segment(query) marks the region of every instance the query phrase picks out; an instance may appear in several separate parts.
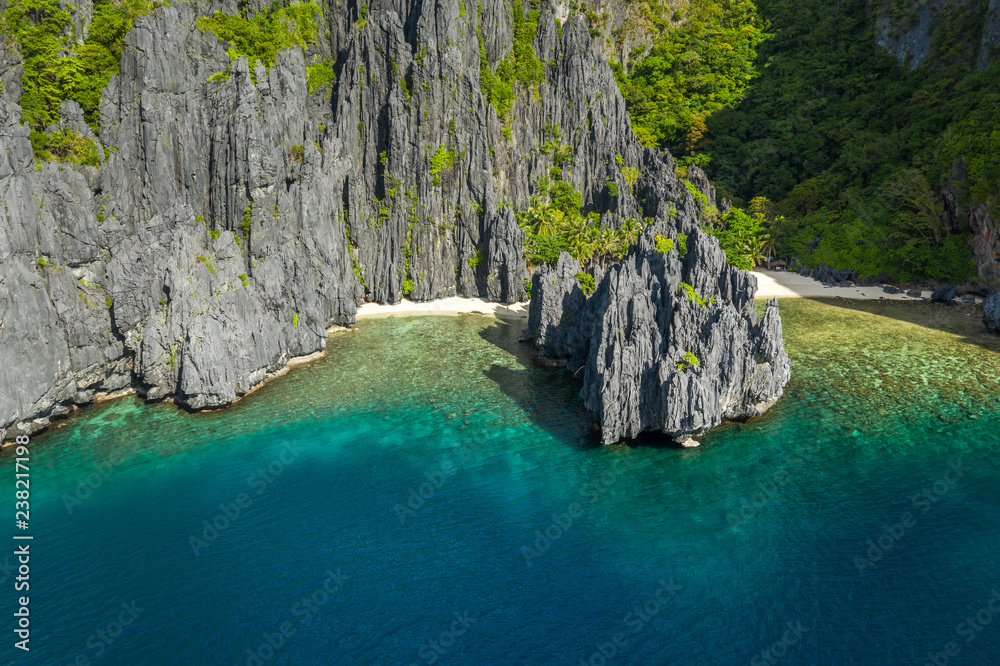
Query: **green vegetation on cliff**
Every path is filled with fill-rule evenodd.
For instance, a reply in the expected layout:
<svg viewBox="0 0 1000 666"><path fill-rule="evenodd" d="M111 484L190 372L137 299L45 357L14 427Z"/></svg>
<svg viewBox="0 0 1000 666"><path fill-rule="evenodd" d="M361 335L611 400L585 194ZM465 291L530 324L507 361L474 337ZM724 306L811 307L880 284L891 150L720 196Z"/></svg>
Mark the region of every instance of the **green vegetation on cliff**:
<svg viewBox="0 0 1000 666"><path fill-rule="evenodd" d="M480 83L483 95L488 102L494 106L500 119L505 122L518 92L517 86L530 86L544 80L545 66L537 57L532 44L537 33L537 22L540 14L540 10L531 10L525 17L524 8L521 2L514 0L512 10L512 30L513 40L511 52L498 64L495 71L490 67L483 38L479 35L480 65Z"/></svg>
<svg viewBox="0 0 1000 666"><path fill-rule="evenodd" d="M942 196L948 187L966 212L970 201L987 204L995 220L1000 212L1000 113L1000 65L981 72L975 68L988 3L957 5L936 14L926 63L912 71L876 44L875 26L879 13L864 0L830 3L817 0L758 0L754 2L694 1L678 27L668 28L649 54L633 61L627 72L618 67L619 81L640 140L670 148L682 161L703 164L724 197L740 205L758 196L774 201L773 213L759 223L772 234L779 254L800 257L809 265L825 263L871 276L885 271L898 280L930 278L959 281L976 277L968 244L968 216L949 217ZM734 216L722 220L722 234L746 236L747 218ZM892 5L898 25L909 26L912 12L901 10L898 1ZM722 48L725 58L710 55Z"/></svg>
<svg viewBox="0 0 1000 666"><path fill-rule="evenodd" d="M40 130L56 122L60 103L64 100L76 100L84 110L87 121L96 131L100 93L111 77L119 72L121 54L125 35L131 30L136 16L148 13L155 4L147 0L95 0L93 19L87 31L86 40L80 45L74 37L72 15L56 0L21 0L11 3L3 17L3 32L18 45L23 58L22 95L20 100L23 121L29 123L34 130Z"/></svg>
<svg viewBox="0 0 1000 666"><path fill-rule="evenodd" d="M75 33L74 18L77 9L71 4L62 4L57 0L20 0L11 3L0 19L0 31L7 42L21 53L23 66L21 95L22 121L29 124L36 157L41 160L55 160L98 165L101 159L95 143L71 131L45 134L43 130L59 121L59 105L66 100L75 100L83 110L86 122L98 132L100 95L111 77L119 73L124 41L138 16L146 14L162 3L149 0L95 0L92 20L86 28L86 37L81 43ZM297 45L304 48L316 39L317 26L321 18L320 8L313 2L294 2L285 7L276 3L268 10L250 19L218 13L198 20L198 28L212 32L230 44L229 55L234 58L245 55L251 60L251 72L259 59L269 68L280 50ZM318 61L308 67L308 81L311 92L334 80L333 71L328 62Z"/></svg>
<svg viewBox="0 0 1000 666"><path fill-rule="evenodd" d="M307 74L307 84L310 95L322 89L327 84L336 80L336 76L333 67L333 63L329 60L324 58L306 66Z"/></svg>
<svg viewBox="0 0 1000 666"><path fill-rule="evenodd" d="M201 31L214 33L219 39L229 43L228 54L233 61L244 55L248 58L251 77L256 81L254 71L258 62L262 62L267 70L273 65L279 52L295 46L305 49L316 40L317 28L322 16L319 6L312 2L292 2L285 7L275 2L267 10L248 19L237 15L228 15L217 11L210 17L197 18L196 25ZM321 62L311 66L316 69L311 73L310 89L332 80L333 70Z"/></svg>
<svg viewBox="0 0 1000 666"><path fill-rule="evenodd" d="M679 26L671 28L668 18L683 17L677 8L656 4L648 6L652 19L664 29L662 36L647 54L636 53L637 58L626 68L612 64L633 121L634 130L639 140L648 145L666 147L677 156L688 155L702 146L706 118L724 106L737 104L756 74L754 61L758 44L766 37L765 24L759 16L752 1L691 0Z"/></svg>
<svg viewBox="0 0 1000 666"><path fill-rule="evenodd" d="M69 162L98 167L102 159L97 146L93 141L70 130L63 132L54 132L48 135L37 132L32 132L32 139L33 149L37 159L48 161Z"/></svg>
<svg viewBox="0 0 1000 666"><path fill-rule="evenodd" d="M767 256L766 249L773 249L773 246L769 247L771 237L764 229L765 217L759 213L749 213L739 208L734 208L721 218L718 229L710 230L710 233L718 239L720 246L726 254L728 262L744 270L750 270L763 263Z"/></svg>
<svg viewBox="0 0 1000 666"><path fill-rule="evenodd" d="M431 157L429 173L433 176L432 185L437 186L441 184L440 177L441 173L450 171L454 166L456 159L455 153L441 144Z"/></svg>
<svg viewBox="0 0 1000 666"><path fill-rule="evenodd" d="M600 215L594 212L584 215L581 211L582 196L567 182L560 180L550 183L549 179L544 178L540 182L527 208L516 213L519 227L525 232L524 253L530 265L537 266L543 264L554 265L562 252L567 252L586 267L598 264L603 267L607 262L624 256L630 245L637 242L642 226L637 220L627 219L620 229L611 229L601 223Z"/></svg>
<svg viewBox="0 0 1000 666"><path fill-rule="evenodd" d="M155 4L147 0L95 0L93 17L82 45L76 40L71 12L56 0L21 0L10 4L0 22L5 39L16 44L23 58L22 93L19 103L22 109L22 120L31 126L33 147L38 158L93 164L99 163L96 146L90 140L70 132L49 138L41 131L58 121L59 106L65 100L75 100L80 104L89 125L96 131L98 127L100 94L112 76L118 74L125 35L131 30L136 17L149 12Z"/></svg>

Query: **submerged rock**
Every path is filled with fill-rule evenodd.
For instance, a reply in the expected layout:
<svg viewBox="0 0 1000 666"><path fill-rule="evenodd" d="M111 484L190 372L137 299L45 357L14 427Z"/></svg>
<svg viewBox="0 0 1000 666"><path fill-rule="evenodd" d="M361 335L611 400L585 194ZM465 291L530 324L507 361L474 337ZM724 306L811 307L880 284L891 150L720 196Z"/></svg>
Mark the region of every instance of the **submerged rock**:
<svg viewBox="0 0 1000 666"><path fill-rule="evenodd" d="M983 320L987 330L993 333L1000 333L1000 293L996 293L989 296L984 300L982 305L984 314Z"/></svg>
<svg viewBox="0 0 1000 666"><path fill-rule="evenodd" d="M533 277L529 330L536 332L535 348L542 357L565 359L571 371L583 370L582 398L601 428L604 444L634 438L644 431L660 431L681 443L726 421L761 415L779 399L790 376L789 359L783 347L781 323L776 300L768 302L763 318L758 317L754 302L757 278L728 264L716 240L682 219L679 223L688 234L686 256L678 254L677 231L662 218L647 228L625 259L609 267L592 296L585 296L573 276L578 264L563 254L555 268L541 267ZM674 246L666 254L656 249L656 235L671 237Z"/></svg>

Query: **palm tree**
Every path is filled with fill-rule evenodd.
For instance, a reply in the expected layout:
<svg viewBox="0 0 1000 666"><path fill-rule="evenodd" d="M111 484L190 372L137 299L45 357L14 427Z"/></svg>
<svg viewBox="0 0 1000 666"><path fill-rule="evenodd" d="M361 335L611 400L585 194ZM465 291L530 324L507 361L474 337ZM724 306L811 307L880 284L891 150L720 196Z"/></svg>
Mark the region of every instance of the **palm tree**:
<svg viewBox="0 0 1000 666"><path fill-rule="evenodd" d="M631 244L627 234L624 230L620 229L611 233L614 233L613 240L614 246L612 250L612 256L615 258L620 259L624 257L627 253Z"/></svg>
<svg viewBox="0 0 1000 666"><path fill-rule="evenodd" d="M570 223L569 236L572 256L583 264L585 264L592 260L594 254L597 247L597 235L600 233L594 229L583 217L573 219Z"/></svg>
<svg viewBox="0 0 1000 666"><path fill-rule="evenodd" d="M601 228L596 238L595 249L602 269L604 268L606 258L614 256L619 246L619 235L617 231L606 228Z"/></svg>
<svg viewBox="0 0 1000 666"><path fill-rule="evenodd" d="M764 248L766 241L761 237L749 239L745 246L745 250L744 254L754 268L763 263L766 259Z"/></svg>
<svg viewBox="0 0 1000 666"><path fill-rule="evenodd" d="M761 245L761 250L767 262L769 263L776 253L776 242L772 233L763 233L758 239Z"/></svg>
<svg viewBox="0 0 1000 666"><path fill-rule="evenodd" d="M637 241L641 232L641 226L637 220L633 218L627 218L620 229L620 230L624 235L624 241L626 245L631 245Z"/></svg>
<svg viewBox="0 0 1000 666"><path fill-rule="evenodd" d="M554 234L564 216L563 212L547 203L537 203L523 212L524 224L531 233L541 236L548 236Z"/></svg>

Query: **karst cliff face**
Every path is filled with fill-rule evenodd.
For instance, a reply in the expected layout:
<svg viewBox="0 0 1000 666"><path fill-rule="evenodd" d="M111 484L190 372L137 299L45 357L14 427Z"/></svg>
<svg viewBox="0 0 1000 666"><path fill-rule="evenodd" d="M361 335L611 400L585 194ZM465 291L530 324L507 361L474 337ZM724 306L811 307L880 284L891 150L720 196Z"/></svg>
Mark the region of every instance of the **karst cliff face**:
<svg viewBox="0 0 1000 666"><path fill-rule="evenodd" d="M502 117L484 95L480 69L494 69L513 49L517 5L494 1L441 0L322 6L323 22L313 44L282 50L272 67L227 55L227 44L195 24L199 16L241 12L235 2L169 5L138 17L124 44L120 71L101 93L99 133L88 128L75 101L63 102L58 127L92 137L105 157L98 167L35 161L27 127L20 124L19 45L0 45L4 89L0 96L0 392L0 439L36 431L75 405L130 386L153 399L169 396L194 409L228 404L293 358L324 349L328 326L352 324L358 304L462 295L504 302L523 301L528 275L513 211L526 205L538 179L554 166L550 141L564 148L564 179L583 194L585 210L598 212L609 226L648 217L670 227L696 227L696 203L674 175L671 158L638 146L612 74L580 15L557 25L550 7L542 6L530 43L544 72L530 87L515 84L516 98ZM322 58L335 63L336 79L311 91L305 67ZM633 189L622 176L622 168L637 168L641 174ZM607 182L621 183L621 196L609 199ZM89 4L73 16L84 32ZM262 2L249 2L247 15L266 9Z"/></svg>
<svg viewBox="0 0 1000 666"><path fill-rule="evenodd" d="M781 396L790 375L789 359L783 347L781 323L776 300L768 303L761 318L755 308L756 277L729 265L715 239L694 227L682 243L683 227L665 223L649 226L626 258L606 270L591 296L585 295L576 277L582 267L565 253L554 269L542 268L534 277L529 326L542 357L566 360L568 369L583 377L582 398L599 426L605 444L633 438L644 432L662 432L680 442L729 420L739 420L764 414Z"/></svg>

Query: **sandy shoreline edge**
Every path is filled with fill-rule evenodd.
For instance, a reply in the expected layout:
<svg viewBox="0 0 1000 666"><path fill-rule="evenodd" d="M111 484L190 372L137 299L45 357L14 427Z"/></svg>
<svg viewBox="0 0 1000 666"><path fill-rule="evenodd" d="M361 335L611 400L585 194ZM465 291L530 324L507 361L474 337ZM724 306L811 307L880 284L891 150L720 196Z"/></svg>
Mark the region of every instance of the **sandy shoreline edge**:
<svg viewBox="0 0 1000 666"><path fill-rule="evenodd" d="M793 272L758 270L752 272L758 284L756 299L762 300L774 298L840 298L860 300L874 300L919 301L919 299L901 294L887 294L879 287L824 287L821 283ZM489 302L476 298L451 297L433 301L419 302L404 300L394 304L365 303L358 307L357 318L399 315L436 315L455 316L465 314L475 314L527 319L528 313L528 302L505 304ZM261 381L229 404L201 411L212 411L223 410L245 398L271 381L284 375L293 367L310 363L326 356L326 350L320 350L307 355L290 358L283 367L269 374ZM131 387L121 391L95 395L93 403L101 403L135 394L135 388ZM355 330L348 327L332 326L327 331L328 335ZM65 422L63 418L57 418L43 429L58 428ZM1 442L3 449L13 444L13 439ZM932 292L924 291L921 298L929 298ZM73 405L70 411L74 413L79 406ZM172 397L168 396L163 401L172 402Z"/></svg>
<svg viewBox="0 0 1000 666"><path fill-rule="evenodd" d="M919 301L923 298L930 298L932 291L923 291L920 298L912 297L902 294L887 294L879 286L861 287L825 287L822 283L794 272L763 270L759 269L751 273L757 278L758 286L757 299L786 298L846 298L858 300L884 300Z"/></svg>
<svg viewBox="0 0 1000 666"><path fill-rule="evenodd" d="M822 283L794 272L760 270L752 271L758 282L757 299L786 298L847 298L859 300L884 300L917 301L921 299L901 294L887 294L879 287L825 287ZM526 318L528 313L528 302L505 305L484 301L477 298L451 297L434 301L420 302L404 300L394 304L365 303L358 308L357 318L403 314L438 314L443 315L476 314ZM923 291L920 298L930 298L932 291ZM333 326L331 332L342 329Z"/></svg>
<svg viewBox="0 0 1000 666"><path fill-rule="evenodd" d="M450 297L442 299L424 302L419 302L403 300L396 304L365 303L358 308L357 318L402 314L436 314L445 315L478 314L524 318L528 317L528 302L509 304L503 304L485 301L478 298ZM331 330L339 330L335 327Z"/></svg>
<svg viewBox="0 0 1000 666"><path fill-rule="evenodd" d="M479 298L449 297L432 301L418 302L405 299L395 304L364 303L358 307L357 318L402 315L431 315L454 316L465 314L474 314L527 319L529 302L506 304L485 301ZM753 272L758 282L757 299L785 298L847 298L865 300L919 300L900 294L886 294L878 287L849 288L845 287L824 287L821 283L795 273L758 270ZM234 400L232 404L251 394L271 381L284 375L293 367L309 363L327 356L326 349L308 355L291 358L282 368L270 374L262 381ZM327 330L328 335L356 330L348 327L334 325ZM924 292L923 297L929 297L931 292ZM228 405L214 409L227 409Z"/></svg>

